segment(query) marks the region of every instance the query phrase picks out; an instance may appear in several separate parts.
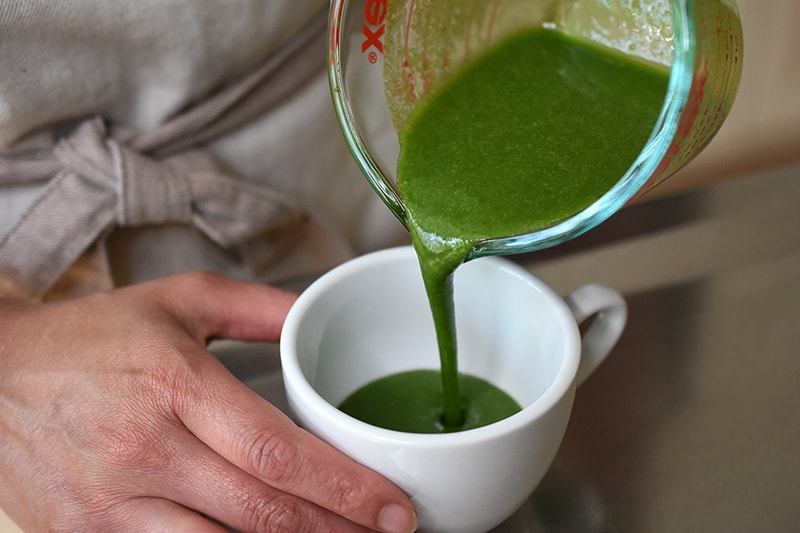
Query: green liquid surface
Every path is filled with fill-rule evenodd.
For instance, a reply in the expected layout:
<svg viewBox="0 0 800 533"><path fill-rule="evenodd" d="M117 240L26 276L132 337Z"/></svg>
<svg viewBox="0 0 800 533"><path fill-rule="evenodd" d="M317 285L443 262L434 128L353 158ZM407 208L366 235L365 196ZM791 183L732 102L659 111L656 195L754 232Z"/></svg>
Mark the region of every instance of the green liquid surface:
<svg viewBox="0 0 800 533"><path fill-rule="evenodd" d="M627 171L645 144L657 120L666 91L667 72L575 40L553 30L531 30L512 37L477 60L416 108L400 135L401 148L398 165L398 187L420 242L437 252L471 245L483 239L524 234L552 225L582 211L611 188Z"/></svg>
<svg viewBox="0 0 800 533"><path fill-rule="evenodd" d="M417 107L400 133L398 188L407 209L409 227L421 268L437 332L443 397L437 400L445 426L459 427L470 412L469 392L463 378L459 379L453 305L453 274L473 245L485 239L524 234L552 225L582 211L610 189L624 175L646 143L658 117L666 91L668 72L629 60L622 55L570 39L555 31L539 29L517 34L480 57Z"/></svg>
<svg viewBox="0 0 800 533"><path fill-rule="evenodd" d="M436 370L414 370L387 376L372 382L358 389L340 405L339 409L358 419L376 426L399 431L418 433L440 433L478 428L506 418L522 410L517 402L506 393L485 380L469 375L460 375L462 399L460 406L463 413L461 423L451 428L443 424L442 390L441 373Z"/></svg>

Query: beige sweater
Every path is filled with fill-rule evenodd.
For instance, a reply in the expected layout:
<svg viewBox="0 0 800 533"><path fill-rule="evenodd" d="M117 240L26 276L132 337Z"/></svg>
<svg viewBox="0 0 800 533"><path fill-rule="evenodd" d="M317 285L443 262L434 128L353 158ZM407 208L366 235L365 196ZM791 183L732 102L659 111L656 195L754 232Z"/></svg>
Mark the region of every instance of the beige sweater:
<svg viewBox="0 0 800 533"><path fill-rule="evenodd" d="M211 269L243 278L277 283L322 271L356 253L406 240L405 231L367 186L346 149L333 114L325 71L326 47L324 0L140 0L133 2L98 0L10 0L0 3L0 153L0 295L37 299L78 294L190 269Z"/></svg>

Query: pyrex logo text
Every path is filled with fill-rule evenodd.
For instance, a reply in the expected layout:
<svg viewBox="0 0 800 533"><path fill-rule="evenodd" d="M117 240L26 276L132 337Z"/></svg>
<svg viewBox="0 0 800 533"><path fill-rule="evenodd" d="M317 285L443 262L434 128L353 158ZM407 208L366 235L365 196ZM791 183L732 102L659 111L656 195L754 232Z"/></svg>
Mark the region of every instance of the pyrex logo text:
<svg viewBox="0 0 800 533"><path fill-rule="evenodd" d="M362 43L362 53L369 51L368 57L369 63L375 63L378 58L378 52L382 55L384 51L382 38L385 31L385 21L387 13L387 6L388 0L367 0L364 11L365 22L362 28L364 39ZM376 50L370 50L372 48Z"/></svg>

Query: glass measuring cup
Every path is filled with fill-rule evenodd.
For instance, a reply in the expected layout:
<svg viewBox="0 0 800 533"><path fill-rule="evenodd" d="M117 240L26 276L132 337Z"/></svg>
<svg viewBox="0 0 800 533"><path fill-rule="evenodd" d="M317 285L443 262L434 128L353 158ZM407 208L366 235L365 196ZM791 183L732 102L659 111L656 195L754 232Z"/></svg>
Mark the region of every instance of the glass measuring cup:
<svg viewBox="0 0 800 533"><path fill-rule="evenodd" d="M739 84L742 60L742 29L734 0L465 0L331 0L329 23L329 77L335 110L345 138L355 160L374 190L399 220L408 227L406 208L395 184L399 144L396 130L422 101L472 59L513 33L527 27L544 26L615 49L623 54L669 68L669 83L660 114L651 136L629 168L609 190L585 209L558 223L521 235L498 236L475 243L465 259L488 255L519 253L545 248L570 239L596 226L631 200L637 198L679 170L705 147L726 119Z"/></svg>

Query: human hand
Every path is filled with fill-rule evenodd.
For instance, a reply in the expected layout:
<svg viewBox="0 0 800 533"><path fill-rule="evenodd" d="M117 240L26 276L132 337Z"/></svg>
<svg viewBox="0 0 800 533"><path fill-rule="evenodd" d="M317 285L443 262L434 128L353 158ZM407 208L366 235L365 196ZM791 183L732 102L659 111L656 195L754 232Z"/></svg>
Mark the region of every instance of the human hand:
<svg viewBox="0 0 800 533"><path fill-rule="evenodd" d="M25 531L161 531L222 532L225 525L240 531L414 531L413 503L396 486L294 425L291 420L232 376L204 347L213 338L275 342L295 296L273 288L250 284L206 273L190 273L66 302L33 305L0 302L0 507Z"/></svg>

